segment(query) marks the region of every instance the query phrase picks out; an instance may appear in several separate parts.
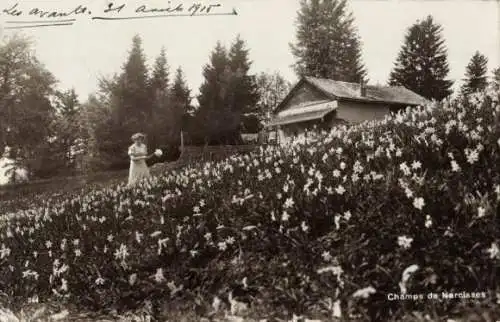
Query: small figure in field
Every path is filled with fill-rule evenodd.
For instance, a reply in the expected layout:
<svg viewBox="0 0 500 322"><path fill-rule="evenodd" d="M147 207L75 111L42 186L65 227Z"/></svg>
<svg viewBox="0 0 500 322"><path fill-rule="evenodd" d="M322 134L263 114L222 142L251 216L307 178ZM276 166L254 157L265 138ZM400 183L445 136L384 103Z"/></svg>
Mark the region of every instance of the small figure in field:
<svg viewBox="0 0 500 322"><path fill-rule="evenodd" d="M11 183L19 183L28 181L28 172L26 168L22 167L12 155L11 152L12 152L10 147L6 146L2 155L0 155L0 186L5 185Z"/></svg>
<svg viewBox="0 0 500 322"><path fill-rule="evenodd" d="M147 147L145 143L146 135L141 133L136 133L131 138L134 143L130 146L128 150L128 154L130 157L130 166L129 171L128 186L133 185L139 181L150 176L149 168L146 163L146 160L152 157L154 154L147 155Z"/></svg>

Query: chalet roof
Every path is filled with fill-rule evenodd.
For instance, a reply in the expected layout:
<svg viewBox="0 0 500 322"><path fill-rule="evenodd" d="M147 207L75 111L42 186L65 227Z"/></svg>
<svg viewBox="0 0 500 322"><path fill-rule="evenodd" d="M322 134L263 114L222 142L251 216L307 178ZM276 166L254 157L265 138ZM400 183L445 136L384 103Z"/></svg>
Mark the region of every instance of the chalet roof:
<svg viewBox="0 0 500 322"><path fill-rule="evenodd" d="M321 101L307 104L303 104L297 107L277 113L275 116L267 126L272 126L288 124L301 122L320 119L337 108L337 107L333 102L329 101Z"/></svg>
<svg viewBox="0 0 500 322"><path fill-rule="evenodd" d="M329 79L310 77L305 77L303 80L335 99L341 99L380 103L408 105L420 105L426 102L425 98L402 86L381 86L365 85L366 91L364 96L360 96L360 84L338 81Z"/></svg>

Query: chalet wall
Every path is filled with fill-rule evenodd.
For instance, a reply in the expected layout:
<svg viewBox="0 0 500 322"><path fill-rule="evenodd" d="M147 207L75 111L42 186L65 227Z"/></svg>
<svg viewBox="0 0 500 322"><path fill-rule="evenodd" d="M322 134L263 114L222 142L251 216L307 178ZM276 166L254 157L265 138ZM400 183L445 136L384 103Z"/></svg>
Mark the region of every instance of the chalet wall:
<svg viewBox="0 0 500 322"><path fill-rule="evenodd" d="M302 103L306 103L325 100L325 99L329 99L328 97L310 85L305 83L300 86L296 91L290 99L282 108L282 110L289 109L293 109L295 105L296 107Z"/></svg>
<svg viewBox="0 0 500 322"><path fill-rule="evenodd" d="M382 119L390 113L389 107L379 104L373 104L352 102L340 101L338 105L337 113L336 117L347 121L350 123L357 123L362 122L368 120L377 120Z"/></svg>

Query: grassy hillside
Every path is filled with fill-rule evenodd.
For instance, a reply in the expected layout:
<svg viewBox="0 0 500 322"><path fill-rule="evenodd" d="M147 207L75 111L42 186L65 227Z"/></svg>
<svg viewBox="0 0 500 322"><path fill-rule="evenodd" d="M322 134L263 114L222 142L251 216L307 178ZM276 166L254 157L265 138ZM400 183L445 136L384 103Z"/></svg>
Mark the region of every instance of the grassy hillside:
<svg viewBox="0 0 500 322"><path fill-rule="evenodd" d="M39 206L48 202L58 202L59 199L64 199L73 194L81 195L87 193L96 189L100 189L126 182L128 175L128 170L114 171L102 172L89 175L74 176L40 180L32 182L8 185L0 187L0 213L4 213L11 212L22 209L28 209ZM159 174L174 168L179 168L183 166L176 163L165 164L157 165L152 174Z"/></svg>
<svg viewBox="0 0 500 322"><path fill-rule="evenodd" d="M311 142L299 143L285 150L270 147L215 163L200 164L166 172L132 189L122 184L41 204L6 216L0 232L0 286L11 300L10 306L32 299L58 298L91 310L140 307L148 299L156 309L159 302L181 303L186 310L196 312L198 318L227 311L234 315L271 319L304 316L327 320L350 319L381 321L411 316L449 317L462 314L473 304L491 317L498 313L499 277L500 123L499 93L474 96L468 101L416 109L379 122L372 122L319 135ZM435 294L438 298L428 299L429 294Z"/></svg>

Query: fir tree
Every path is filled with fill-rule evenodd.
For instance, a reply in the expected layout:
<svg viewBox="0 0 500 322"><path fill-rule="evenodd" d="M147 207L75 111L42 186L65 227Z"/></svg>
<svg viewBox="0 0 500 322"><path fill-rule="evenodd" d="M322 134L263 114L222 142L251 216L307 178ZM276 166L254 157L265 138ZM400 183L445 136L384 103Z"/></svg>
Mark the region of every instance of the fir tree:
<svg viewBox="0 0 500 322"><path fill-rule="evenodd" d="M200 87L200 93L198 97L199 109L198 109L190 131L192 136L199 138L203 137L203 142L208 143L211 141L217 141L218 132L222 131L223 125L220 121L226 101L226 97L228 90L230 70L228 56L226 48L218 41L210 56L210 63L204 66L203 71L204 81Z"/></svg>
<svg viewBox="0 0 500 322"><path fill-rule="evenodd" d="M462 87L462 93L466 95L472 93L484 90L488 84L486 73L487 75L487 67L488 59L483 55L477 51L476 51L466 68L465 76L466 76L465 82Z"/></svg>
<svg viewBox="0 0 500 322"><path fill-rule="evenodd" d="M203 128L205 141L217 144L235 144L241 142L240 129L243 115L254 111L258 100L258 95L255 76L249 74L251 63L248 50L243 39L239 35L231 46L229 53L219 41L210 56L210 63L204 67L203 74L205 81L201 86L198 101L200 106L196 114L195 124L199 124L198 128Z"/></svg>
<svg viewBox="0 0 500 322"><path fill-rule="evenodd" d="M290 45L293 54L297 60L294 66L297 76L312 76L350 82L366 81L366 70L362 62L361 43L355 27L352 13L348 12L346 0L301 0L297 21L296 43Z"/></svg>
<svg viewBox="0 0 500 322"><path fill-rule="evenodd" d="M492 75L493 73L492 79L490 83L492 88L497 91L500 90L500 68L497 68L493 70Z"/></svg>
<svg viewBox="0 0 500 322"><path fill-rule="evenodd" d="M226 142L232 143L243 142L240 133L242 129L242 124L246 123L246 119L250 117L249 113L255 113L257 109L258 94L256 80L256 76L248 74L252 63L249 58L249 52L243 39L238 34L232 45L229 54L229 64L230 70L228 82L229 86L228 94L226 98L227 109L222 116L225 127L225 131L224 135Z"/></svg>
<svg viewBox="0 0 500 322"><path fill-rule="evenodd" d="M198 101L201 109L214 110L222 108L224 104L223 101L223 97L225 97L227 86L227 75L229 71L228 67L229 63L227 51L225 47L219 42L217 42L216 46L212 52L210 58L210 63L204 66L203 71L204 81L200 87L200 94L198 97Z"/></svg>
<svg viewBox="0 0 500 322"><path fill-rule="evenodd" d="M255 112L258 99L258 94L256 80L256 76L248 74L252 63L249 59L249 51L246 47L244 40L238 35L231 47L229 54L229 64L231 71L231 77L230 81L231 87L231 93L229 106L232 111L236 113L238 117L242 114Z"/></svg>
<svg viewBox="0 0 500 322"><path fill-rule="evenodd" d="M185 130L186 124L186 120L188 116L192 111L191 102L191 91L188 87L184 78L184 75L181 67L178 67L176 71L174 82L170 90L170 99L172 107L172 116L174 121L173 123L174 125L171 130L171 135L174 139L175 142L179 142L179 135L181 131Z"/></svg>
<svg viewBox="0 0 500 322"><path fill-rule="evenodd" d="M441 100L451 94L452 81L445 79L449 71L447 57L447 53L442 36L442 27L438 24L434 22L432 17L428 16L425 20L416 23L409 28L406 34L404 43L396 61L394 69L390 73L389 84L393 86L403 86L419 94L428 99L432 99Z"/></svg>
<svg viewBox="0 0 500 322"><path fill-rule="evenodd" d="M166 56L166 51L164 47L163 47L160 52L159 56L156 58L152 73L151 80L150 79L151 94L155 99L156 103L165 103L163 101L164 97L168 96L169 80L169 67Z"/></svg>
<svg viewBox="0 0 500 322"><path fill-rule="evenodd" d="M142 47L142 41L139 36L135 36L132 41L132 48L127 59L122 68L122 73L114 78L101 81L101 103L103 107L110 110L109 118L100 120L102 125L95 128L94 138L96 142L94 148L98 150L90 152L99 157L98 163L114 169L127 167L129 162L127 154L127 148L130 144L130 136L135 132L144 132L154 139L154 127L151 122L153 109L153 100L151 99L148 72Z"/></svg>
<svg viewBox="0 0 500 322"><path fill-rule="evenodd" d="M129 54L127 61L123 67L123 72L121 76L121 105L117 107L120 110L119 115L120 122L128 122L132 124L130 130L133 132L143 131L148 121L152 111L150 95L148 88L148 71L146 65L146 59L142 47L142 40L137 34L132 41L132 48Z"/></svg>
<svg viewBox="0 0 500 322"><path fill-rule="evenodd" d="M156 146L160 144L166 144L170 139L170 134L173 124L172 107L169 100L169 68L166 56L166 52L165 48L162 48L159 55L156 59L154 64L151 78L149 82L150 84L150 96L152 100L152 115L153 115L151 123L153 128L149 142L150 145Z"/></svg>
<svg viewBox="0 0 500 322"><path fill-rule="evenodd" d="M183 71L181 67L179 66L176 71L176 73L174 81L170 91L171 99L174 102L178 102L184 107L186 112L192 112L190 104L191 104L191 91L188 87L185 80Z"/></svg>

